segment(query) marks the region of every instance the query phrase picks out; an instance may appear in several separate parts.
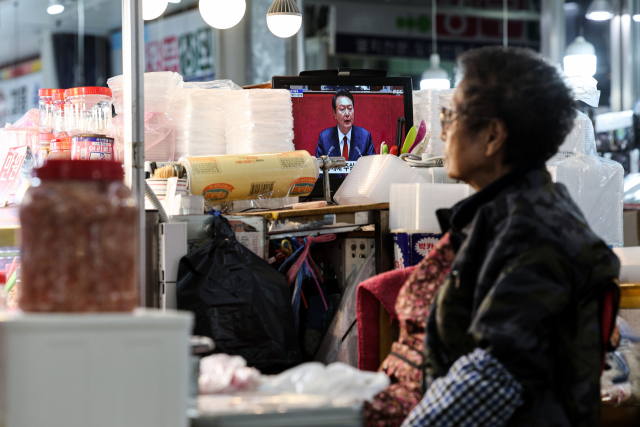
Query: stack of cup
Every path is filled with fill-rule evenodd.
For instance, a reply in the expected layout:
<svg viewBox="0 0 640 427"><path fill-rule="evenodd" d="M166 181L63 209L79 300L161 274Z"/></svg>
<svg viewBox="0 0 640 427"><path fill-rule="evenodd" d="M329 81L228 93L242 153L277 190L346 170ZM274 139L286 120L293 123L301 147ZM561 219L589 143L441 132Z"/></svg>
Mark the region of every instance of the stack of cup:
<svg viewBox="0 0 640 427"><path fill-rule="evenodd" d="M171 116L176 128L176 158L184 156L205 156L226 154L225 119L225 101L222 94L229 92L235 92L239 87L229 80L218 80L220 81L183 83L178 89L171 114Z"/></svg>
<svg viewBox="0 0 640 427"><path fill-rule="evenodd" d="M290 92L284 89L266 90L253 89L255 90L231 91L224 94L226 122L226 154L270 153L294 151L293 138L293 123L292 104Z"/></svg>

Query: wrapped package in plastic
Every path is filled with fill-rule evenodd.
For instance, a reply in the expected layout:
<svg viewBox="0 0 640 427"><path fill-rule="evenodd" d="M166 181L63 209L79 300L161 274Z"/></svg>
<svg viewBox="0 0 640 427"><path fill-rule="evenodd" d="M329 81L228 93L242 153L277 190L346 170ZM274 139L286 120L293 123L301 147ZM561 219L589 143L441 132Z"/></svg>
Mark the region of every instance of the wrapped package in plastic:
<svg viewBox="0 0 640 427"><path fill-rule="evenodd" d="M164 71L160 72L149 72L144 74L144 90L145 112L169 113L173 102L176 89L183 80L182 76L177 73L169 71ZM124 97L123 92L123 76L119 75L108 79L107 84L112 91L113 104L116 114L122 114L123 110Z"/></svg>
<svg viewBox="0 0 640 427"><path fill-rule="evenodd" d="M327 366L318 362L309 362L290 369L276 376L265 379L258 388L260 392L272 394L289 393L321 395L334 398L349 399L354 399L362 401L368 401L390 384L389 378L382 372L366 372L342 363L333 363Z"/></svg>
<svg viewBox="0 0 640 427"><path fill-rule="evenodd" d="M215 354L202 358L200 361L199 390L201 394L212 394L233 393L245 391L253 391L257 386L261 378L261 374L257 369L248 367L245 359L239 356L231 356L224 354Z"/></svg>
<svg viewBox="0 0 640 427"><path fill-rule="evenodd" d="M560 147L557 154L553 156L550 162L555 161L559 161L578 154L593 155L597 155L595 140L595 136L592 122L587 115L577 110L577 115L574 121L574 125L570 133L569 133Z"/></svg>
<svg viewBox="0 0 640 427"><path fill-rule="evenodd" d="M592 230L611 247L623 247L623 185L624 171L622 165L614 161L595 156L580 154L562 160L550 162L547 167L554 181L563 184L584 215Z"/></svg>
<svg viewBox="0 0 640 427"><path fill-rule="evenodd" d="M221 202L244 200L307 196L312 192L319 174L319 167L317 159L304 150L298 151L269 153L246 155L237 155L186 157L181 158L180 162L186 169L189 189L192 195L204 195L206 207Z"/></svg>
<svg viewBox="0 0 640 427"><path fill-rule="evenodd" d="M160 162L173 161L175 157L176 142L175 137L176 133L174 124L164 113L148 112L144 115L145 137L145 161ZM113 135L115 142L115 159L124 163L124 115L120 114L113 119L112 128Z"/></svg>
<svg viewBox="0 0 640 427"><path fill-rule="evenodd" d="M225 118L226 102L223 98L223 93L242 89L230 80L218 80L209 82L193 82L180 84L177 88L172 110L170 116L176 127L176 157L189 156L198 156L221 155L226 153Z"/></svg>
<svg viewBox="0 0 640 427"><path fill-rule="evenodd" d="M0 130L0 164L3 164L9 150L11 148L23 146L28 146L33 154L39 152L39 111L35 109L30 110L21 118L12 125L8 124Z"/></svg>
<svg viewBox="0 0 640 427"><path fill-rule="evenodd" d="M365 280L369 279L375 275L375 254L372 253L358 271L352 272L347 279L345 289L340 299L332 321L323 339L314 360L326 364L337 362L341 362L357 368L358 360L358 349L356 319L356 296L358 285Z"/></svg>
<svg viewBox="0 0 640 427"><path fill-rule="evenodd" d="M616 321L617 328L619 332L620 338L619 344L615 351L607 353L605 369L602 374L601 379L601 397L604 404L615 406L626 405L640 405L640 336L623 318L619 316Z"/></svg>
<svg viewBox="0 0 640 427"><path fill-rule="evenodd" d="M389 203L390 199L390 184L415 183L428 183L423 177L407 163L394 155L377 155L375 156L366 156L359 158L353 168L334 196L336 203L343 205Z"/></svg>
<svg viewBox="0 0 640 427"><path fill-rule="evenodd" d="M284 89L264 90L255 89L230 92L224 93L226 149L227 154L271 153L294 150L293 139L293 119L291 95L289 91Z"/></svg>

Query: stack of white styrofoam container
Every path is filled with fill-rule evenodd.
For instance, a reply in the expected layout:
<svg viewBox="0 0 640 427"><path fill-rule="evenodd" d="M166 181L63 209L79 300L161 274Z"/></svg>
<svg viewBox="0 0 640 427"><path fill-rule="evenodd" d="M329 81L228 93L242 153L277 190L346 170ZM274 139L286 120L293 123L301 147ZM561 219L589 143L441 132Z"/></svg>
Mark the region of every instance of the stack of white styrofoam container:
<svg viewBox="0 0 640 427"><path fill-rule="evenodd" d="M360 158L334 196L334 200L341 205L346 205L380 203L388 203L390 199L390 185L397 183L426 183L425 179L405 162L394 155L379 155L375 156L365 156Z"/></svg>
<svg viewBox="0 0 640 427"><path fill-rule="evenodd" d="M440 232L440 227L436 215L436 210L443 208L449 208L470 195L471 187L465 184L392 184L390 202L390 230L398 230L428 232Z"/></svg>

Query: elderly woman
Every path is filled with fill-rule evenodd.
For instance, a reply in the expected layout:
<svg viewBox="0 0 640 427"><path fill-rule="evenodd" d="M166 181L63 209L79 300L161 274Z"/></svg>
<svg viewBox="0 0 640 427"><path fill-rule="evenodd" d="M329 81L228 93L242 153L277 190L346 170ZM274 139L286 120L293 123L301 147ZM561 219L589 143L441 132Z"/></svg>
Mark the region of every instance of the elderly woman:
<svg viewBox="0 0 640 427"><path fill-rule="evenodd" d="M619 262L611 250L593 233L563 185L553 183L544 162L554 155L571 129L575 113L572 96L556 69L531 50L494 47L467 52L458 59L459 84L453 97L453 108L442 112L445 165L448 175L474 186L478 193L447 210L437 211L445 238L421 265L432 263L431 256L453 251L451 264L437 264L449 271L436 293L426 324L423 365L426 394L405 420L402 426L600 426L600 400L599 385L602 351L599 306L602 287L618 278Z"/></svg>

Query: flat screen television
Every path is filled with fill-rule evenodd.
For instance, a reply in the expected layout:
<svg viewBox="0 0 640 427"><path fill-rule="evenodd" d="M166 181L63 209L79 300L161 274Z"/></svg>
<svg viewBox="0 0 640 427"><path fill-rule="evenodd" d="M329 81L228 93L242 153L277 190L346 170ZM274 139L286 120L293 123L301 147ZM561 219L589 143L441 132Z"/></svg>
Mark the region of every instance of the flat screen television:
<svg viewBox="0 0 640 427"><path fill-rule="evenodd" d="M294 145L296 150L307 150L311 155L336 157L343 156L344 143L339 145L345 135L349 135L350 140L349 161L345 169L331 171L330 177L332 193L337 189L360 156L380 154L383 141L390 147L395 143L398 118L402 116L405 120L402 136L403 141L407 131L413 126L412 81L410 77L311 75L301 76L273 76L272 81L272 89L289 89L292 95L294 126ZM311 197L322 197L322 185L317 183Z"/></svg>

